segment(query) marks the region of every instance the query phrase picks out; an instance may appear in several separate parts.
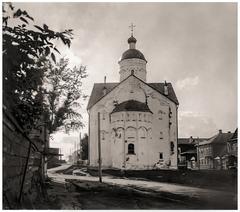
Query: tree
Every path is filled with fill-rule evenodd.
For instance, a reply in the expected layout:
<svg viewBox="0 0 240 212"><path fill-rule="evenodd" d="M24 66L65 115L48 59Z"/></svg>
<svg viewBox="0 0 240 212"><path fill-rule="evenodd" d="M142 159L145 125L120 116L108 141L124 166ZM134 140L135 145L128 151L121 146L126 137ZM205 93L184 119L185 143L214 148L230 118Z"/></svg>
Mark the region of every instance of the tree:
<svg viewBox="0 0 240 212"><path fill-rule="evenodd" d="M64 126L67 132L71 129L77 129L82 127L81 116L79 112L80 105L79 100L86 97L82 92L81 85L82 87L82 80L87 76L86 71L86 67L81 65L80 67L69 68L69 63L68 59L62 58L56 64L46 60L45 67L46 70L44 79L45 93L44 91L45 99L45 106L48 113L48 120L47 120L49 132L50 134L54 132L60 128L58 127Z"/></svg>
<svg viewBox="0 0 240 212"><path fill-rule="evenodd" d="M83 139L81 139L81 144L82 150L81 155L82 155L81 159L84 160L88 160L88 135L86 134L85 133Z"/></svg>
<svg viewBox="0 0 240 212"><path fill-rule="evenodd" d="M44 73L44 65L46 60L51 60L56 62L55 52L60 53L53 42L60 39L64 44L70 47L72 36L72 30L67 30L60 32L56 32L52 30L45 24L41 27L33 24L34 20L27 12L20 9L15 9L11 3L3 3L3 26L2 24L3 38L3 103L12 113L20 124L27 130L34 126L35 121L39 119L40 115L44 112L43 101L44 97L42 88ZM13 20L18 23L18 25L12 23Z"/></svg>

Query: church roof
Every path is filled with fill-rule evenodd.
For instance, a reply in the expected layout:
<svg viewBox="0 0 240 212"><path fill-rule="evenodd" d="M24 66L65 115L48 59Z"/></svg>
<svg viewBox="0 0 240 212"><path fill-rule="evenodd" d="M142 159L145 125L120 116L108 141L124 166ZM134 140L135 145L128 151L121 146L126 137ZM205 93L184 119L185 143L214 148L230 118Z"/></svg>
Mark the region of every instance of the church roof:
<svg viewBox="0 0 240 212"><path fill-rule="evenodd" d="M135 37L133 37L133 35L128 39L128 43L136 43L137 41Z"/></svg>
<svg viewBox="0 0 240 212"><path fill-rule="evenodd" d="M115 87L121 83L121 82L119 83L94 83L94 85L88 104L87 109L89 109L94 105L102 98L105 96L103 90L106 89L106 94L107 94L112 91ZM164 95L164 83L147 83L138 78L134 75L132 75L155 90L163 95ZM173 88L171 83L167 83L168 87L168 95L166 97L178 105L179 103ZM126 77L125 81L127 79Z"/></svg>
<svg viewBox="0 0 240 212"><path fill-rule="evenodd" d="M112 113L124 111L135 111L148 112L152 113L147 104L145 103L140 102L135 100L128 100L130 101L126 101L116 105L112 112Z"/></svg>
<svg viewBox="0 0 240 212"><path fill-rule="evenodd" d="M143 53L136 49L129 49L127 50L123 53L121 58L120 61L124 60L125 59L130 59L135 58L145 60L147 62L143 54Z"/></svg>

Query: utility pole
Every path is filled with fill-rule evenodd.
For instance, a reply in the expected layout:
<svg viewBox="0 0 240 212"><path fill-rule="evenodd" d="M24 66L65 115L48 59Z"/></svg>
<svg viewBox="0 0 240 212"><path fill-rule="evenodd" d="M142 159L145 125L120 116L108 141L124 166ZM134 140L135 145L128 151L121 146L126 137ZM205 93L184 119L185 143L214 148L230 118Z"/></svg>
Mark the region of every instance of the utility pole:
<svg viewBox="0 0 240 212"><path fill-rule="evenodd" d="M102 182L102 171L101 162L102 164L101 155L101 142L100 138L101 140L100 133L100 112L98 112L98 152L99 160L98 158L99 164L99 182Z"/></svg>
<svg viewBox="0 0 240 212"><path fill-rule="evenodd" d="M83 158L82 157L81 144L81 133L80 131L79 140L80 138L79 145L79 159Z"/></svg>

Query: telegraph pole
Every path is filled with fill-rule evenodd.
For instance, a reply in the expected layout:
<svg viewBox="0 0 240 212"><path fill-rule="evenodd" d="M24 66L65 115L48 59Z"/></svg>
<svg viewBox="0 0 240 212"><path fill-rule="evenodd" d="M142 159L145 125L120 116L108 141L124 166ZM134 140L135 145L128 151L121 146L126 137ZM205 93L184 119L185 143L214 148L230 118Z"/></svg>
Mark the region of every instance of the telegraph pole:
<svg viewBox="0 0 240 212"><path fill-rule="evenodd" d="M102 169L101 164L102 166L101 162L102 164L101 155L101 142L100 138L101 140L100 135L100 112L98 112L98 153L99 159L98 157L99 165L99 182L102 182Z"/></svg>
<svg viewBox="0 0 240 212"><path fill-rule="evenodd" d="M79 158L81 161L82 157L81 144L81 133L80 131L79 140L80 138L79 145Z"/></svg>

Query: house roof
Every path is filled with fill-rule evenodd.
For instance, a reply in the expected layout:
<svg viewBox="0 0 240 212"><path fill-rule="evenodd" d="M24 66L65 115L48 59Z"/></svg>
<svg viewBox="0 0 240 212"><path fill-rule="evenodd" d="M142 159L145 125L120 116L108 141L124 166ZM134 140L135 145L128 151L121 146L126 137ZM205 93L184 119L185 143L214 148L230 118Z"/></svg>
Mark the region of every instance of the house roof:
<svg viewBox="0 0 240 212"><path fill-rule="evenodd" d="M197 144L199 140L199 142L200 142L204 140L206 140L206 138L194 138L194 136L191 140L191 138L178 138L178 145L185 144L186 145L190 145Z"/></svg>
<svg viewBox="0 0 240 212"><path fill-rule="evenodd" d="M223 144L227 142L233 135L233 133L218 133L218 134L210 138L199 143L200 147L201 145L210 144Z"/></svg>
<svg viewBox="0 0 240 212"><path fill-rule="evenodd" d="M116 105L112 112L112 113L124 111L135 111L148 112L152 113L147 104L145 103L140 102L135 100L128 100L130 101L126 101Z"/></svg>
<svg viewBox="0 0 240 212"><path fill-rule="evenodd" d="M196 154L197 152L197 150L195 149L192 149L188 150L179 154L183 155L187 155L190 154L191 155L192 154Z"/></svg>
<svg viewBox="0 0 240 212"><path fill-rule="evenodd" d="M120 84L127 79L129 78L127 77L126 79L121 82L117 83L95 83L88 103L87 109L89 109L94 105L102 98L110 92L118 85ZM147 83L143 81L134 75L131 75L128 77L133 76L135 77L152 88L158 92L165 96L172 101L178 105L179 103L173 88L171 83L167 83L168 87L168 96L164 95L164 83ZM104 87L106 89L106 93L104 96L104 91L103 93Z"/></svg>
<svg viewBox="0 0 240 212"><path fill-rule="evenodd" d="M237 127L231 139L230 140L230 141L234 141L237 140L238 136L238 129Z"/></svg>

